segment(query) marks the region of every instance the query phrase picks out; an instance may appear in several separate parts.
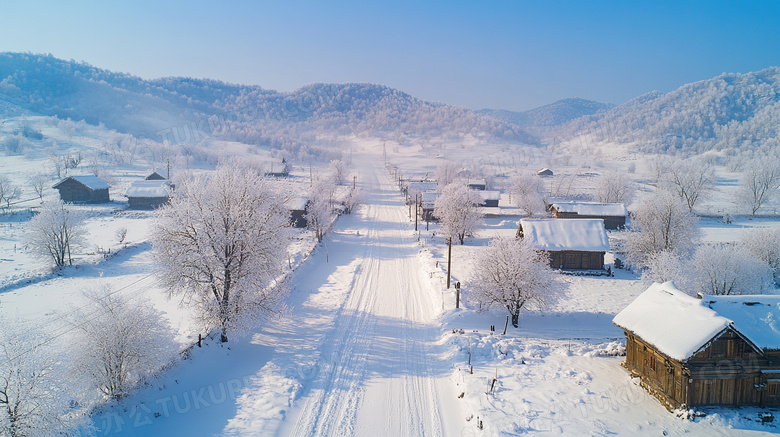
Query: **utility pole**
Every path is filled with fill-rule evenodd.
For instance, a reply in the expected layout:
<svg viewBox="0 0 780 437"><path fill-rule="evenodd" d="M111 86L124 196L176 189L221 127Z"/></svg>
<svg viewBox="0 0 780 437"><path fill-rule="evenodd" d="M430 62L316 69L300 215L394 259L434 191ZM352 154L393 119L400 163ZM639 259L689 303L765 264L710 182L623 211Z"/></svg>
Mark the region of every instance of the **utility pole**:
<svg viewBox="0 0 780 437"><path fill-rule="evenodd" d="M452 239L451 235L448 239L448 258L447 271L447 275L446 288L448 289L450 288L451 270L451 253L452 243Z"/></svg>
<svg viewBox="0 0 780 437"><path fill-rule="evenodd" d="M166 159L167 163L167 179L170 180L170 161L169 157Z"/></svg>
<svg viewBox="0 0 780 437"><path fill-rule="evenodd" d="M419 194L416 194L415 197L415 231L418 231L418 200Z"/></svg>

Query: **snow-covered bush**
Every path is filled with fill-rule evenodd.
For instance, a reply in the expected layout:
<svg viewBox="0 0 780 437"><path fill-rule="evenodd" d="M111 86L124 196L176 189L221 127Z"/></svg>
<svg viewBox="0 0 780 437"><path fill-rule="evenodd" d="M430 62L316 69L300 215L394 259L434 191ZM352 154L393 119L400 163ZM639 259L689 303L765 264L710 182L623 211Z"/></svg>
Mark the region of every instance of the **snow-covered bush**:
<svg viewBox="0 0 780 437"><path fill-rule="evenodd" d="M174 335L163 316L152 307L147 300L124 296L112 291L109 286L103 285L97 290L85 293L87 303L76 313L73 322L76 327L74 337L73 360L76 372L86 380L88 384L108 399L121 399L146 378L152 375L172 360L177 350L173 340Z"/></svg>
<svg viewBox="0 0 780 437"><path fill-rule="evenodd" d="M541 308L558 298L563 288L558 276L549 266L549 257L543 252L535 250L527 239L519 239L507 237L500 237L492 240L487 248L479 252L475 261L474 269L468 283L469 298L486 305L482 308L496 305L506 308L511 316L513 326L518 327L520 313L524 310Z"/></svg>
<svg viewBox="0 0 780 437"><path fill-rule="evenodd" d="M278 311L286 287L278 281L286 266L289 237L289 212L285 206L283 197L274 191L270 184L253 172L242 170L234 166L221 166L210 178L205 176L184 178L180 181L168 204L158 210L159 218L152 230L153 256L159 268L159 281L173 295L180 295L195 308L200 321L208 328L221 328L221 340L226 343L228 330L242 330L251 326L264 316Z"/></svg>
<svg viewBox="0 0 780 437"><path fill-rule="evenodd" d="M474 191L468 189L466 185L457 182L449 185L444 188L441 195L435 200L434 207L434 216L439 218L441 229L441 233L448 238L457 239L462 246L467 235L473 235L482 221L478 206L481 201L479 194Z"/></svg>

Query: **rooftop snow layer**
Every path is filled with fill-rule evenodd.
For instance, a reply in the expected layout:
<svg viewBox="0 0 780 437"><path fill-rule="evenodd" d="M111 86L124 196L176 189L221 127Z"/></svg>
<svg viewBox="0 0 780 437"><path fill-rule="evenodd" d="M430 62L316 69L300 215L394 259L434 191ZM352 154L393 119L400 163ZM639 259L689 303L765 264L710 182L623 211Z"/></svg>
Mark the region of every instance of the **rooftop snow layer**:
<svg viewBox="0 0 780 437"><path fill-rule="evenodd" d="M731 320L718 314L704 304L702 300L685 294L677 289L671 281L663 284L655 283L613 318L613 323L619 327L632 332L646 342L654 346L661 352L676 360L684 360L690 357L699 349L719 333L729 326Z"/></svg>
<svg viewBox="0 0 780 437"><path fill-rule="evenodd" d="M306 206L309 202L307 198L302 197L294 198L287 202L287 208L291 211L301 211L305 210Z"/></svg>
<svg viewBox="0 0 780 437"><path fill-rule="evenodd" d="M485 190L483 191L478 191L478 192L481 197L483 201L490 200L500 200L501 192L497 190Z"/></svg>
<svg viewBox="0 0 780 437"><path fill-rule="evenodd" d="M136 181L132 183L130 187L126 190L125 195L127 197L144 198L161 198L168 197L170 193L170 185L167 180L144 180L142 181Z"/></svg>
<svg viewBox="0 0 780 437"><path fill-rule="evenodd" d="M771 295L712 296L706 295L702 297L703 303L718 314L732 320L735 328L761 349L780 350L780 296Z"/></svg>
<svg viewBox="0 0 780 437"><path fill-rule="evenodd" d="M104 181L96 176L92 175L83 175L79 176L70 176L65 178L53 186L56 187L70 178L71 178L81 183L89 188L93 190L104 189L109 189L109 185Z"/></svg>
<svg viewBox="0 0 780 437"><path fill-rule="evenodd" d="M523 219L519 222L523 230L524 238L530 238L535 248L539 250L554 251L572 250L579 251L605 252L611 250L603 219Z"/></svg>
<svg viewBox="0 0 780 437"><path fill-rule="evenodd" d="M561 212L568 212L575 213L586 216L627 216L627 211L625 205L621 203L609 203L587 202L559 202L554 204L551 206Z"/></svg>

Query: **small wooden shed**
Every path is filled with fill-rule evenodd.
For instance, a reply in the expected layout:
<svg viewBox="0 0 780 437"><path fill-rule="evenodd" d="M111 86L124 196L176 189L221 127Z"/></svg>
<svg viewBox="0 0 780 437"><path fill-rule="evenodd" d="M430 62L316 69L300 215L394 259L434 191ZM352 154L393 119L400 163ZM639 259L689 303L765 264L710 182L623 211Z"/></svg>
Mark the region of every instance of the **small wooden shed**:
<svg viewBox="0 0 780 437"><path fill-rule="evenodd" d="M153 180L134 181L126 191L125 194L128 199L128 209L134 209L149 210L158 208L168 202L173 186L166 180Z"/></svg>
<svg viewBox="0 0 780 437"><path fill-rule="evenodd" d="M548 168L543 168L539 170L535 173L539 176L545 177L548 176L552 176L554 175L553 171Z"/></svg>
<svg viewBox="0 0 780 437"><path fill-rule="evenodd" d="M68 176L53 186L53 188L58 190L62 201L72 203L105 203L110 202L109 191L109 186L104 180L92 175L86 175L84 176Z"/></svg>
<svg viewBox="0 0 780 437"><path fill-rule="evenodd" d="M483 191L478 191L482 200L480 206L485 207L498 207L500 198L501 192L497 190L485 190Z"/></svg>
<svg viewBox="0 0 780 437"><path fill-rule="evenodd" d="M517 234L521 238L529 238L536 249L547 252L550 257L550 264L552 268L564 270L604 270L604 254L610 250L608 237L602 219L522 219L519 224Z"/></svg>
<svg viewBox="0 0 780 437"><path fill-rule="evenodd" d="M437 222L438 218L433 215L435 202L441 194L437 192L426 192L422 194L421 207L421 220L428 222Z"/></svg>
<svg viewBox="0 0 780 437"><path fill-rule="evenodd" d="M555 218L589 219L595 218L604 219L604 224L606 229L615 230L625 227L627 212L625 205L621 203L605 203L591 202L569 201L560 201L551 204L549 210Z"/></svg>
<svg viewBox="0 0 780 437"><path fill-rule="evenodd" d="M159 174L159 173L155 171L144 178L146 179L144 180L167 180L167 178Z"/></svg>
<svg viewBox="0 0 780 437"><path fill-rule="evenodd" d="M288 210L290 211L290 226L298 228L304 228L308 226L307 216L309 200L303 197L299 197L293 199L287 203Z"/></svg>
<svg viewBox="0 0 780 437"><path fill-rule="evenodd" d="M655 283L639 296L613 319L613 323L625 331L627 355L624 366L635 377L639 377L642 386L662 402L669 410L711 405L730 406L780 406L780 328L776 322L780 317L780 296L757 295L692 297L678 290L672 282L661 284Z"/></svg>

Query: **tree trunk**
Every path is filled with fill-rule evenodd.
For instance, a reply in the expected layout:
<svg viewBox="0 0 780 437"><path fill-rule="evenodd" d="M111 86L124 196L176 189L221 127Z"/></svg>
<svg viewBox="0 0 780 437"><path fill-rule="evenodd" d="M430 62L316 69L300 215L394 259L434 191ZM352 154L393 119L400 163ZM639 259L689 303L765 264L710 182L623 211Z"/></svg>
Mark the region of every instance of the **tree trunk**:
<svg viewBox="0 0 780 437"><path fill-rule="evenodd" d="M511 314L512 318L512 323L513 327L518 328L519 326L519 311L517 311Z"/></svg>

